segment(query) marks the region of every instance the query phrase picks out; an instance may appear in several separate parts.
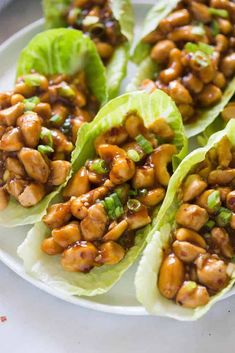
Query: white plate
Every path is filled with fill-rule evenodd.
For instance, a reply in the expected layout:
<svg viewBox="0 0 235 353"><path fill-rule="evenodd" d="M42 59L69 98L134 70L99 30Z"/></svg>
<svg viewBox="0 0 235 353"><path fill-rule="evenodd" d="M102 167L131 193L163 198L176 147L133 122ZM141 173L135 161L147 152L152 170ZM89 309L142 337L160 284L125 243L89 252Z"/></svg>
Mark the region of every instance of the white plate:
<svg viewBox="0 0 235 353"><path fill-rule="evenodd" d="M24 227L12 228L11 229L0 227L0 260L16 273L23 278L37 287L55 296L71 303L92 309L116 314L131 315L147 315L146 311L138 302L135 296L134 281L134 277L137 265L137 263L129 269L122 278L108 293L94 297L84 298L66 295L58 291L56 292L45 284L31 277L24 272L23 266L21 261L18 257L16 251L19 244L21 244L31 226ZM27 44L33 36L43 30L43 20L40 20L22 29L0 46L0 91L4 91L13 87L17 59L20 52ZM149 4L155 1L149 0L144 5L138 4L135 5L136 20L136 34L140 28L140 25L146 13L149 8ZM134 66L130 63L127 78L124 80L123 87L125 87L128 81L133 75ZM233 295L235 291L231 291L228 296Z"/></svg>

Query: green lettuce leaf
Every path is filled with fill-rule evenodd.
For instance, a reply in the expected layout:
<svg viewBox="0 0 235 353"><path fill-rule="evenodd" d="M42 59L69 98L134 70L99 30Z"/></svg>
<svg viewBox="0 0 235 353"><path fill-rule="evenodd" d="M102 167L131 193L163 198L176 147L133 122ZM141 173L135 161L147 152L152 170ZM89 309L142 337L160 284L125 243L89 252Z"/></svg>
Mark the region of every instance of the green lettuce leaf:
<svg viewBox="0 0 235 353"><path fill-rule="evenodd" d="M118 264L111 266L106 265L94 269L88 274L66 272L60 265L59 256L48 256L41 251L41 246L42 240L48 235L49 229L41 222L33 227L18 250L19 256L23 259L26 270L33 276L48 284L56 290L60 290L66 294L91 296L104 293L110 289L133 263L142 251L145 245L146 238L152 227L150 225L137 232L134 245L128 252L122 261ZM94 121L90 124L84 125L80 130L81 140L79 140L80 146L80 150L76 155L76 162L74 167L77 171L88 159L93 157L95 152L93 143L98 135L107 131L112 127L121 125L127 113L134 111L138 113L143 119L146 126L155 120L159 116L163 117L175 131L175 137L174 142L177 147L178 153L176 163L187 154L187 140L185 136L180 114L172 100L162 91L157 91L149 95L147 93L137 92L123 95L111 101L101 109ZM159 212L156 208L155 215Z"/></svg>
<svg viewBox="0 0 235 353"><path fill-rule="evenodd" d="M183 308L176 304L172 301L168 300L161 295L156 285L159 271L163 257L163 250L169 243L171 230L174 226L176 212L179 206L179 201L177 197L177 191L180 187L184 178L197 164L204 160L207 152L221 140L226 135L235 147L235 121L231 120L228 124L225 129L211 136L206 146L202 148L195 150L186 157L181 163L172 177L168 187L166 196L158 215L155 227L148 237L148 244L145 250L137 271L135 281L137 297L138 299L150 313L161 316L166 316L181 320L196 320L202 316L231 289L235 281L235 272L233 277L226 288L216 295L212 297L208 304L194 309Z"/></svg>
<svg viewBox="0 0 235 353"><path fill-rule="evenodd" d="M161 67L149 58L151 46L141 41L144 37L155 29L156 29L160 21L168 15L176 6L179 1L177 0L169 0L171 1L160 0L152 8L147 15L141 35L140 39L135 49L132 59L135 63L139 65L136 74L131 82L127 87L127 91L137 90L144 79L153 79L161 71ZM224 92L220 102L211 108L201 110L199 118L190 124L185 124L185 130L188 138L195 136L205 131L208 126L211 125L231 99L235 92L235 78L231 80Z"/></svg>
<svg viewBox="0 0 235 353"><path fill-rule="evenodd" d="M93 42L78 31L69 29L57 29L47 31L39 34L34 38L22 52L19 58L17 70L17 76L29 73L33 69L43 74L48 75L60 73L73 74L77 71L81 70L85 70L89 86L93 94L97 97L102 105L107 99L107 91L105 71L104 67L97 53ZM19 225L32 224L40 220L45 212L50 202L60 190L62 185L53 192L48 195L39 203L35 206L30 208L23 208L15 199L11 199L8 206L5 210L0 212L0 225L11 227ZM72 164L74 160L73 155L80 151L77 145L72 155L71 160Z"/></svg>
<svg viewBox="0 0 235 353"><path fill-rule="evenodd" d="M109 2L115 18L119 22L122 34L127 38L128 42L120 46L116 49L114 54L107 66L107 80L109 96L110 100L118 95L121 83L126 74L127 65L129 57L130 45L133 39L134 19L133 11L132 6L130 0L114 0ZM66 23L64 19L64 15L68 9L72 1L73 0L43 0L43 9L47 28L65 27Z"/></svg>
<svg viewBox="0 0 235 353"><path fill-rule="evenodd" d="M136 64L139 64L149 55L151 46L147 43L143 43L142 40L145 37L150 33L156 29L162 19L164 19L176 6L179 2L181 0L158 0L155 5L151 8L147 15L143 25L143 29L140 36L139 40L134 51L134 53L132 59Z"/></svg>

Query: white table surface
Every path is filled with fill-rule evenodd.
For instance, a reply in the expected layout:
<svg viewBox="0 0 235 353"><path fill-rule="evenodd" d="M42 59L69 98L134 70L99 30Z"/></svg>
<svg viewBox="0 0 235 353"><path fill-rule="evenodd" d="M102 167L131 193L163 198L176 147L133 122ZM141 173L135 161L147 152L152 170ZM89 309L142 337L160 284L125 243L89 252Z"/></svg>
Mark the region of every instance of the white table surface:
<svg viewBox="0 0 235 353"><path fill-rule="evenodd" d="M128 317L116 316L88 310L66 303L43 292L24 281L0 262L0 316L6 316L7 320L0 323L0 353L7 353L117 353L173 353L180 353L186 351L190 353L219 353L233 351L234 347L235 307L235 298L231 298L218 304L205 318L193 323L181 323L167 319L152 317ZM16 0L0 14L0 43L22 27L35 20L41 16L40 0Z"/></svg>

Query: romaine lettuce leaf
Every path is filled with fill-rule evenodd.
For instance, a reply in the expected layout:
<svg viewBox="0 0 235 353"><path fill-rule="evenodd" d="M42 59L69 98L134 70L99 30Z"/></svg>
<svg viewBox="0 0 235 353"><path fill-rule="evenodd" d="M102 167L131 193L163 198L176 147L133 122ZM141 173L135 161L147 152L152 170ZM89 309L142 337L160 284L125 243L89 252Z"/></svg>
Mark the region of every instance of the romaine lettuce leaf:
<svg viewBox="0 0 235 353"><path fill-rule="evenodd" d="M102 105L107 99L107 91L105 71L104 67L97 53L93 42L78 31L69 29L56 29L44 32L37 35L22 52L19 58L17 72L17 76L29 73L33 69L43 74L48 75L59 73L73 74L79 70L85 70L89 86L93 94L97 97ZM20 225L31 224L40 220L49 204L62 187L61 186L47 196L39 203L35 206L27 209L23 207L15 200L11 199L9 205L5 210L0 212L0 224L9 227ZM75 147L74 154L78 153L79 147ZM72 155L72 162L74 160Z"/></svg>
<svg viewBox="0 0 235 353"><path fill-rule="evenodd" d="M127 39L127 43L122 44L116 49L114 54L107 66L107 81L108 85L109 99L111 99L118 95L121 83L124 77L125 77L129 55L130 46L133 38L134 20L132 5L130 0L110 0L110 6L113 12L115 19L119 21L121 32ZM72 1L73 0L43 0L43 7L46 24L46 28L66 27L66 23L64 19L64 15L68 9Z"/></svg>
<svg viewBox="0 0 235 353"><path fill-rule="evenodd" d="M194 309L189 309L181 307L172 301L168 300L161 295L157 287L158 274L163 257L163 250L169 243L171 230L174 226L175 219L175 215L179 205L179 201L177 197L177 190L179 190L183 180L190 171L194 167L204 159L207 152L220 141L226 134L234 147L235 145L235 121L231 120L228 124L225 129L211 136L206 146L202 148L195 150L186 157L181 163L172 177L168 187L168 191L157 218L156 225L148 237L148 244L144 252L137 271L135 281L137 298L151 314L171 317L180 320L196 320L202 316L218 301L231 289L235 281L235 272L233 277L226 288L216 295L212 297L208 304Z"/></svg>
<svg viewBox="0 0 235 353"><path fill-rule="evenodd" d="M68 294L92 296L106 292L116 283L121 276L133 263L144 248L146 238L152 227L148 226L137 232L134 246L130 249L125 257L119 264L111 266L103 266L93 269L89 274L75 273L69 273L63 270L60 264L58 255L54 257L44 254L41 250L41 243L48 233L47 227L42 222L35 225L19 248L18 253L23 260L27 272L54 288ZM74 165L76 171L90 158L94 157L94 141L96 137L113 127L122 124L125 117L128 112L133 111L137 112L143 119L146 126L155 120L159 116L163 117L175 131L175 137L174 142L177 147L178 153L176 163L187 154L187 140L185 136L180 114L172 100L163 92L159 90L149 95L147 93L137 92L123 95L111 101L101 109L94 121L90 124L84 125L80 130L81 140L79 140L80 146L80 152L73 156L77 161ZM157 214L158 208L154 213Z"/></svg>
<svg viewBox="0 0 235 353"><path fill-rule="evenodd" d="M135 49L132 59L138 66L136 74L131 82L127 87L127 91L137 90L144 79L152 79L160 72L161 68L149 57L151 46L141 41L144 37L155 29L156 29L160 21L168 15L176 6L179 0L170 0L166 2L165 0L159 0L149 12L145 20L143 29L138 43ZM216 119L235 93L235 77L228 85L224 92L220 102L211 108L205 109L202 110L198 119L191 123L185 125L186 134L188 138L195 136L205 131L206 128Z"/></svg>
<svg viewBox="0 0 235 353"><path fill-rule="evenodd" d="M141 33L140 37L135 49L132 59L136 64L139 64L149 55L151 46L147 43L143 43L142 40L145 37L150 33L156 29L161 20L165 18L176 6L179 2L181 0L158 0L155 5L151 8L147 15L143 25L143 29Z"/></svg>

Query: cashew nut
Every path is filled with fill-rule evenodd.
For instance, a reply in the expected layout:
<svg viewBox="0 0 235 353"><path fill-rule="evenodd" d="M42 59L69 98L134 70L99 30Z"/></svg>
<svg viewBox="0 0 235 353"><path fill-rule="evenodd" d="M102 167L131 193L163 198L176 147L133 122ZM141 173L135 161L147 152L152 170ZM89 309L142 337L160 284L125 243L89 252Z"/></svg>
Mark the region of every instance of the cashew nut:
<svg viewBox="0 0 235 353"><path fill-rule="evenodd" d="M170 175L167 168L169 163L173 160L172 159L173 155L177 153L177 150L175 145L167 144L163 144L155 149L151 156L151 161L154 165L155 173L156 178L161 185L166 186L168 185L170 179Z"/></svg>

